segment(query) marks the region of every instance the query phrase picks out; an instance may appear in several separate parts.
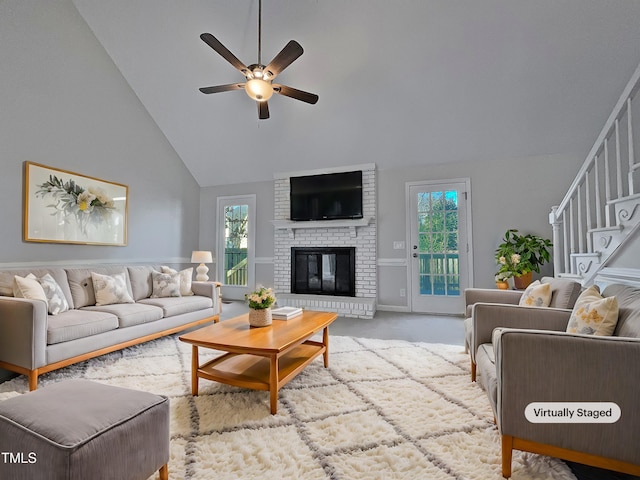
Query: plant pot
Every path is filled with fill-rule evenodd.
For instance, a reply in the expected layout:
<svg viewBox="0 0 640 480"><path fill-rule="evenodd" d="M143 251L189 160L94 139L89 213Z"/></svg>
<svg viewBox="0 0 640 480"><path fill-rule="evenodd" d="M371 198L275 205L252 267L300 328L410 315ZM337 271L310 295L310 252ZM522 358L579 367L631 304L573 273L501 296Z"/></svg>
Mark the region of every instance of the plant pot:
<svg viewBox="0 0 640 480"><path fill-rule="evenodd" d="M527 288L532 282L532 272L528 272L528 273L520 275L521 276L514 276L514 284L515 288L519 290L523 290Z"/></svg>
<svg viewBox="0 0 640 480"><path fill-rule="evenodd" d="M496 285L498 289L507 290L509 289L509 285L507 281L496 281Z"/></svg>
<svg viewBox="0 0 640 480"><path fill-rule="evenodd" d="M263 309L249 309L249 322L250 326L255 327L263 327L268 326L272 324L272 313L271 308L267 308Z"/></svg>

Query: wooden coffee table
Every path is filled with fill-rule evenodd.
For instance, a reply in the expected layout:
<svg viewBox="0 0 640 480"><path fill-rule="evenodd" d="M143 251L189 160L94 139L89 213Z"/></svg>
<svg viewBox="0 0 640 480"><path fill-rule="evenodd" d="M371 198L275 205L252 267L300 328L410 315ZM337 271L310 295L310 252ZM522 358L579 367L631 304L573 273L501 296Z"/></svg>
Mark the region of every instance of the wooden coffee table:
<svg viewBox="0 0 640 480"><path fill-rule="evenodd" d="M274 320L270 326L256 328L249 326L247 314L217 323L180 336L179 340L192 344L192 394L197 397L199 377L243 388L270 391L270 408L272 415L277 412L278 390L291 380L319 355L324 354L324 366L328 367L329 356L328 343L328 327L337 317L337 313L310 311L305 310L302 315L288 320ZM198 347L202 347L229 352L201 365L199 364ZM313 341L308 339L323 329L322 342Z"/></svg>

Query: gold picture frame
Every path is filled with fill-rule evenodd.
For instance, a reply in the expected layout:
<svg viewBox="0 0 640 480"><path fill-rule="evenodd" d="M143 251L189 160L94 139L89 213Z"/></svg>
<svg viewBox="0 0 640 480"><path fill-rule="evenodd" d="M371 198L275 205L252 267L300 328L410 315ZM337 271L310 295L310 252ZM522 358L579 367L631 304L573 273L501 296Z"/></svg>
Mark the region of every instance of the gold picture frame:
<svg viewBox="0 0 640 480"><path fill-rule="evenodd" d="M25 241L32 242L125 246L127 242L128 186L84 175L31 162L25 162L24 179L24 200L23 233Z"/></svg>

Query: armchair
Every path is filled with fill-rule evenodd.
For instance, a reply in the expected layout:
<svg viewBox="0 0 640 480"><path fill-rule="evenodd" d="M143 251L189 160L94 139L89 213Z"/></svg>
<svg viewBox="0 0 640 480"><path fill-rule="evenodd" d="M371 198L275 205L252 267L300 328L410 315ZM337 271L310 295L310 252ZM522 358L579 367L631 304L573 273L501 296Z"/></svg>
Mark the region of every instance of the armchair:
<svg viewBox="0 0 640 480"><path fill-rule="evenodd" d="M581 285L573 280L548 277L543 277L541 283L551 283L552 298L549 307L522 307L518 305L524 291L471 288L465 290L464 295L467 318L464 323L465 331L465 349L470 353L471 367L471 379L475 382L477 366L476 355L479 347L486 343L490 343L493 330L498 327L554 329L560 328L565 329L570 313L580 293ZM566 319L564 326L558 327ZM564 313L556 312L563 309ZM527 328L528 323L533 326Z"/></svg>
<svg viewBox="0 0 640 480"><path fill-rule="evenodd" d="M490 305L476 305L474 309L480 324L491 311L502 311L501 326L492 330L490 342L481 344L476 354L480 384L487 392L502 439L502 474L507 479L511 474L512 449L517 449L640 476L640 418L639 414L640 390L636 382L640 375L640 289L614 283L604 290L603 297L617 296L619 308L618 322L613 336L597 336L565 333L570 316L569 310L522 308L517 309L519 328L508 328L505 323L515 324L516 320L505 313L507 309L516 307ZM613 402L621 409L621 418L614 423L532 423L525 416L526 406L534 402ZM486 331L481 328L479 335L486 340Z"/></svg>

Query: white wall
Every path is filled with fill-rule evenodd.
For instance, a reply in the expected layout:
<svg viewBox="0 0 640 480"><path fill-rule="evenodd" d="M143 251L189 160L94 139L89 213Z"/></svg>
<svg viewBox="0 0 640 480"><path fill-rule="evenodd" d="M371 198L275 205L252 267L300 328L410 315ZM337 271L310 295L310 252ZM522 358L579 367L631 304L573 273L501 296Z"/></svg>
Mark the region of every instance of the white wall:
<svg viewBox="0 0 640 480"><path fill-rule="evenodd" d="M2 0L0 4L0 158L2 169L0 180L0 245L0 265L79 261L157 260L184 259L197 247L199 226L199 187L72 4L70 0L40 1ZM128 246L120 247L27 243L22 241L23 163L27 160L127 185L129 189Z"/></svg>

